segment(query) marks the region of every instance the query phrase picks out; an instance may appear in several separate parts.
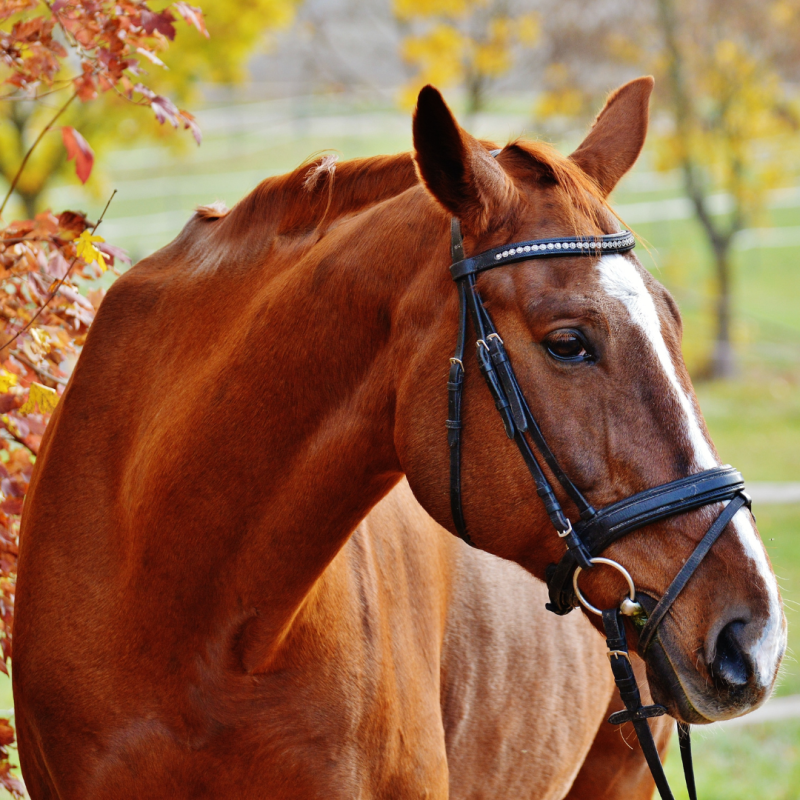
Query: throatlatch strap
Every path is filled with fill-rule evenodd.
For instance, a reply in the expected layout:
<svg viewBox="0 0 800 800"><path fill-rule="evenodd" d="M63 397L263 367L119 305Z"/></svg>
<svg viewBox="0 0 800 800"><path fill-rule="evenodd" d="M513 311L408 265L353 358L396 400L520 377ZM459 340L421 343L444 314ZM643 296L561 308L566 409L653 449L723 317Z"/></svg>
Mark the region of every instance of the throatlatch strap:
<svg viewBox="0 0 800 800"><path fill-rule="evenodd" d="M642 750L662 800L674 800L661 763L659 754L647 718L655 716L660 716L666 713L666 709L660 705L642 706L640 694L630 660L622 616L617 608L602 611L603 624L606 632L609 660L617 687L627 710L610 716L609 722L613 724L621 724L628 721L632 722Z"/></svg>
<svg viewBox="0 0 800 800"><path fill-rule="evenodd" d="M696 790L692 758L690 732L690 725L678 722L677 726L680 752L688 794L690 800L697 800Z"/></svg>
<svg viewBox="0 0 800 800"><path fill-rule="evenodd" d="M638 647L640 654L644 655L653 638L660 623L704 558L730 521L740 508L749 503L749 498L743 493L737 495L730 501L702 539L661 598L649 616L647 621L640 633Z"/></svg>

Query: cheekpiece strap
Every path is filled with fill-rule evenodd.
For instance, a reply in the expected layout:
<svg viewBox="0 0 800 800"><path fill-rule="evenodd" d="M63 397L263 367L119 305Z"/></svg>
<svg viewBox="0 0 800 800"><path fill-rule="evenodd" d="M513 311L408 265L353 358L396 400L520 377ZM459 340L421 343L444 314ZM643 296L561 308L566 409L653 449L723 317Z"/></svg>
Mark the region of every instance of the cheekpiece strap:
<svg viewBox="0 0 800 800"><path fill-rule="evenodd" d="M582 255L595 256L610 253L620 253L630 251L635 245L635 239L631 231L626 231L594 237L560 237L519 242L492 249L468 258L463 257L450 266L452 277L456 281L467 276L495 267L538 258L549 258L562 256L571 257Z"/></svg>

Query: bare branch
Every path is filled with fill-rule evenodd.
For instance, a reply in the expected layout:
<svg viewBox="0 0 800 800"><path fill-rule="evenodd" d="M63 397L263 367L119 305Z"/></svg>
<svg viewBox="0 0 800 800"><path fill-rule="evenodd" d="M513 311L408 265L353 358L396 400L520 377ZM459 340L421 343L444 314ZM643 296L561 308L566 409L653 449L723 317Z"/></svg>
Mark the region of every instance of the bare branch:
<svg viewBox="0 0 800 800"><path fill-rule="evenodd" d="M46 125L32 144L26 153L19 168L12 181L8 191L0 207L0 216L2 215L7 203L13 192L32 153L44 136L52 127L58 119L78 96L76 91L70 97L61 107L50 121Z"/></svg>

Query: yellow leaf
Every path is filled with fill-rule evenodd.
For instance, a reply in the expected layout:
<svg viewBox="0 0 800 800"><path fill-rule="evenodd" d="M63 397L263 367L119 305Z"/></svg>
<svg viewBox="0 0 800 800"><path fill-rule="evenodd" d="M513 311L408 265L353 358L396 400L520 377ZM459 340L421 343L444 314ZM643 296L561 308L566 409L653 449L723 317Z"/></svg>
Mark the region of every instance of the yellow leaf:
<svg viewBox="0 0 800 800"><path fill-rule="evenodd" d="M57 392L53 389L34 382L30 387L29 399L23 404L18 413L25 414L35 413L38 405L38 413L45 414L50 413L55 410L59 399Z"/></svg>
<svg viewBox="0 0 800 800"><path fill-rule="evenodd" d="M98 235L92 235L88 229L85 230L74 240L77 244L77 253L82 259L88 263L96 262L100 266L102 271L106 271L107 267L103 253L95 247L95 242L105 242L104 238Z"/></svg>
<svg viewBox="0 0 800 800"><path fill-rule="evenodd" d="M11 388L17 384L18 380L18 376L5 369L0 369L0 393L5 393L9 392Z"/></svg>
<svg viewBox="0 0 800 800"><path fill-rule="evenodd" d="M44 353L48 353L51 346L50 342L51 338L46 331L32 327L29 332L31 336L39 347L37 349Z"/></svg>

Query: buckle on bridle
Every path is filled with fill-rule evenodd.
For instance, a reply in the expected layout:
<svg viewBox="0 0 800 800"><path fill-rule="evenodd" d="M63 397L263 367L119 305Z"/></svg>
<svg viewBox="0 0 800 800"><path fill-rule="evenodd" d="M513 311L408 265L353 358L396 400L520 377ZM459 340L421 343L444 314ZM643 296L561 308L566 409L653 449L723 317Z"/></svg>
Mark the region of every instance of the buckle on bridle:
<svg viewBox="0 0 800 800"><path fill-rule="evenodd" d="M571 520L567 519L567 528L562 531L555 531L560 538L564 538L570 535L573 531Z"/></svg>
<svg viewBox="0 0 800 800"><path fill-rule="evenodd" d="M628 651L620 650L609 650L606 654L609 658L614 657L622 657L626 659L630 663L631 663Z"/></svg>

